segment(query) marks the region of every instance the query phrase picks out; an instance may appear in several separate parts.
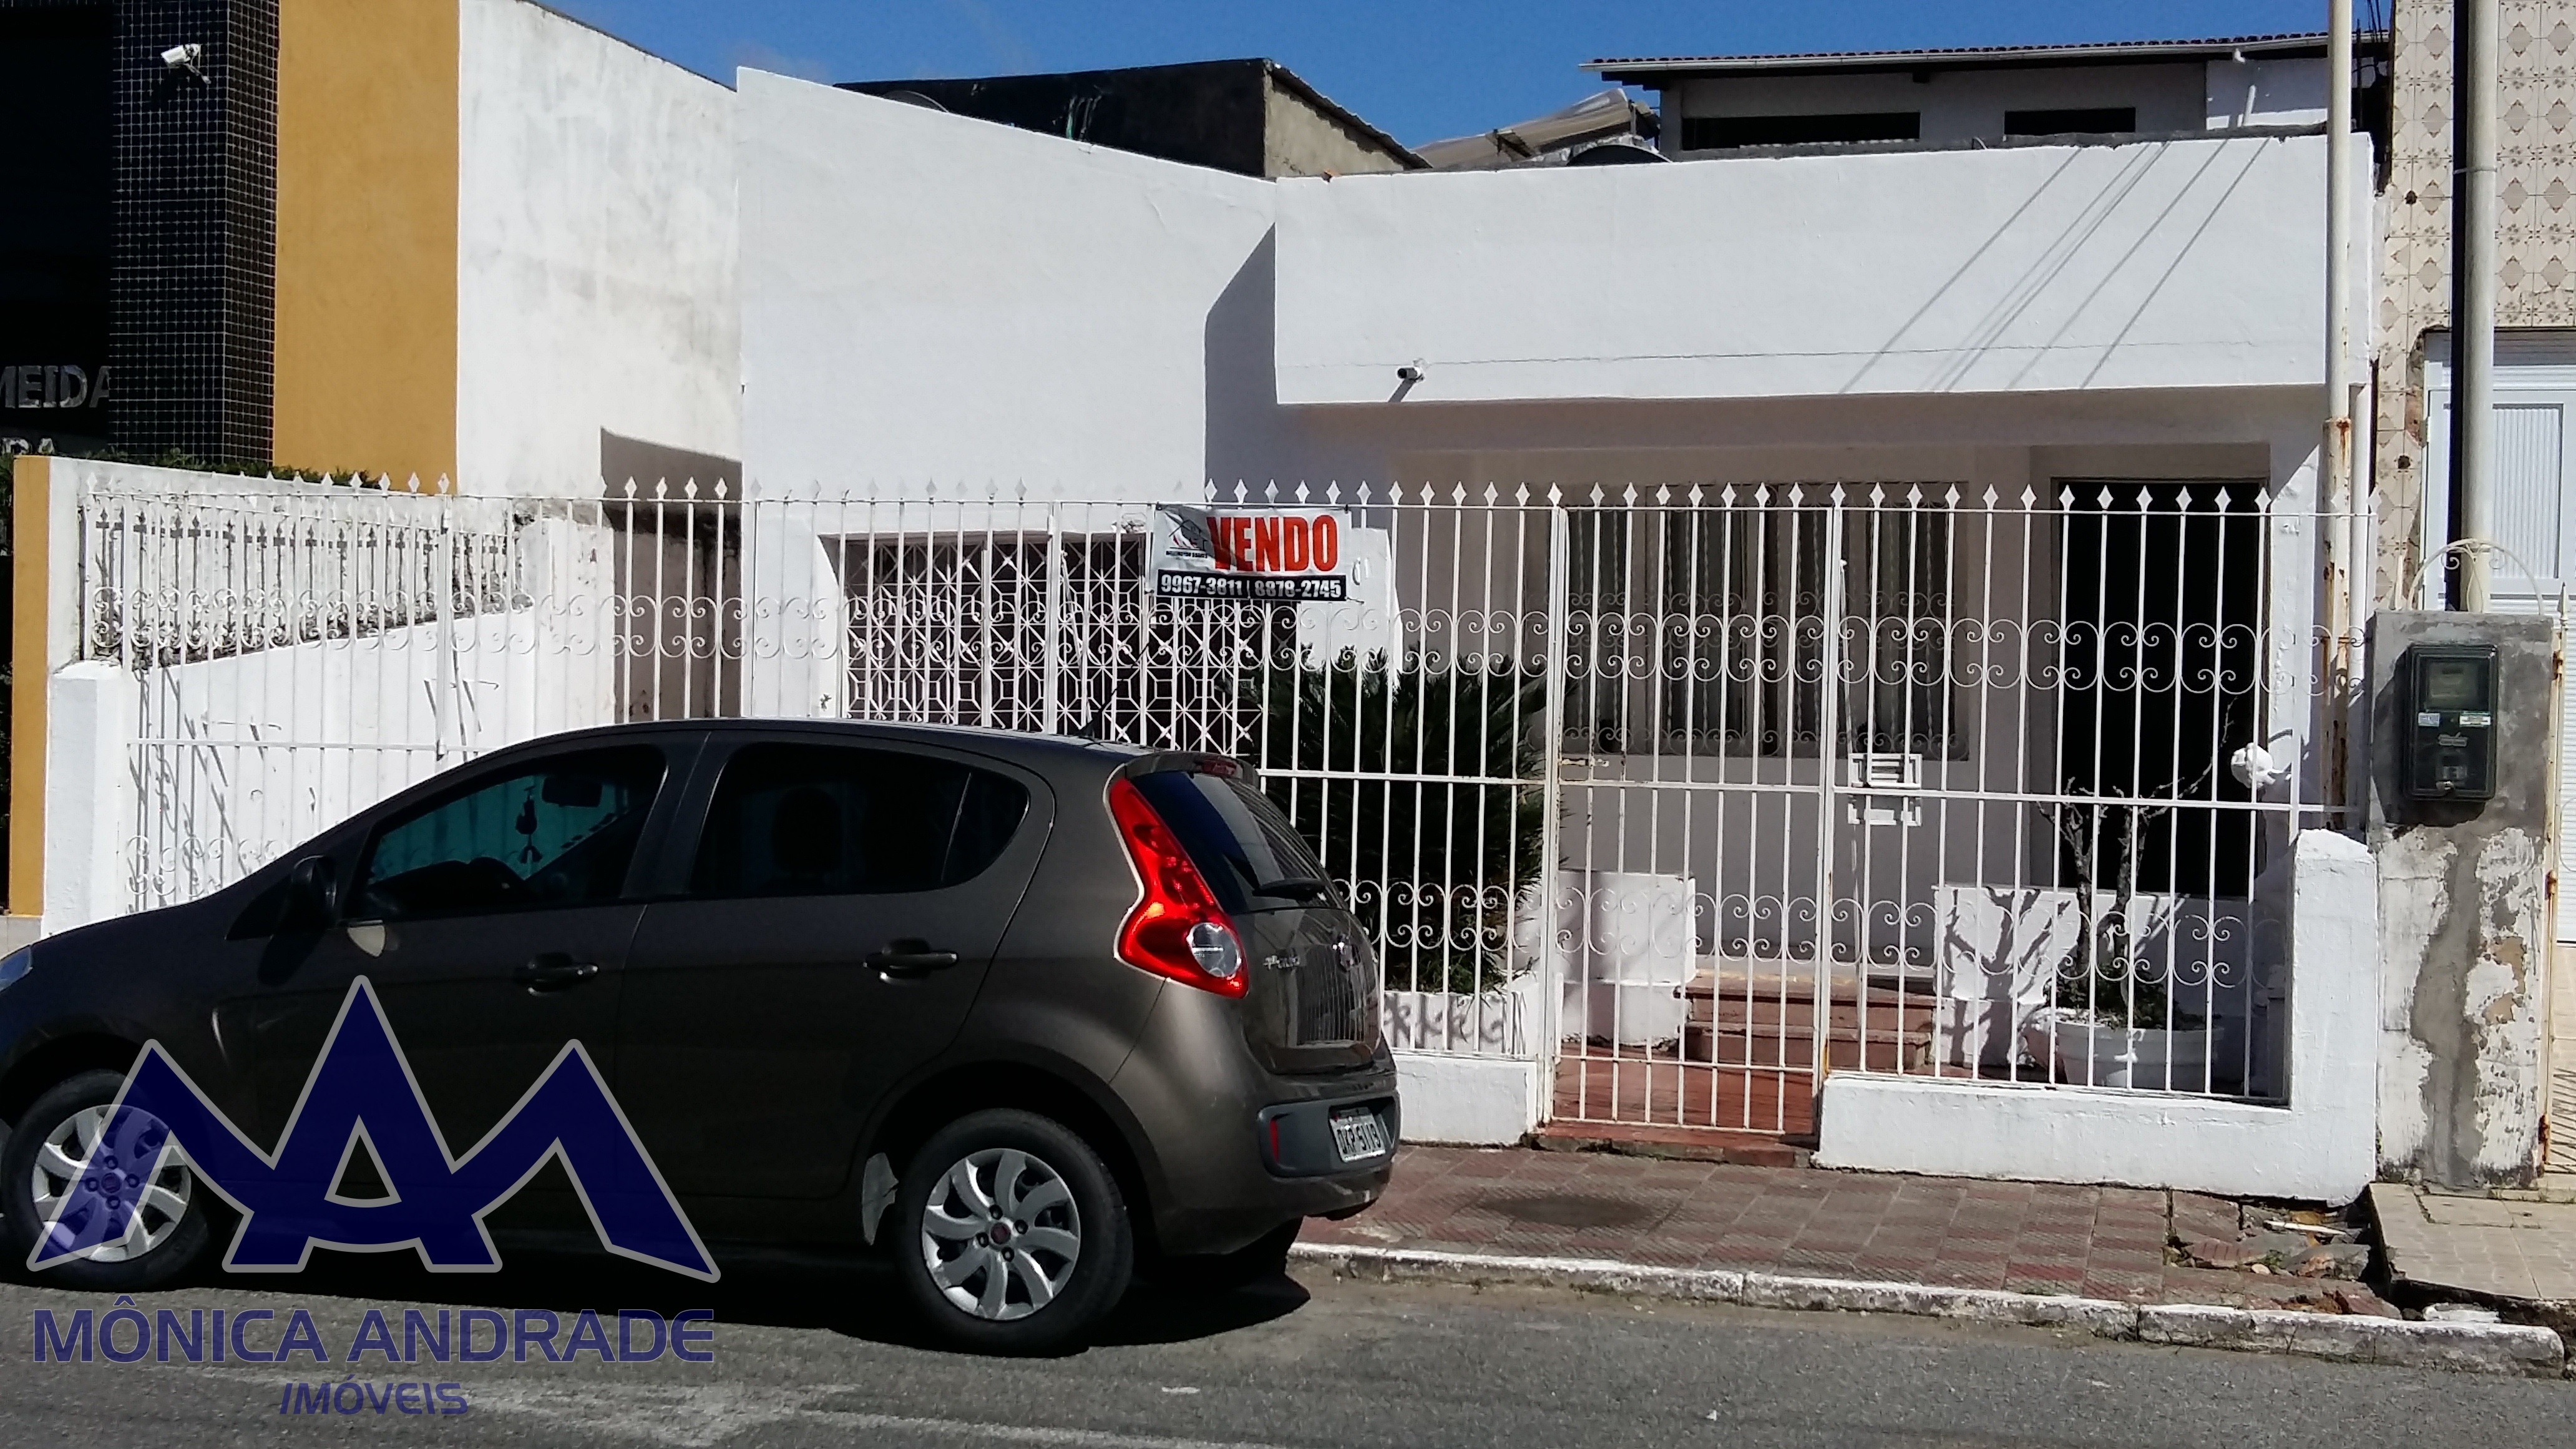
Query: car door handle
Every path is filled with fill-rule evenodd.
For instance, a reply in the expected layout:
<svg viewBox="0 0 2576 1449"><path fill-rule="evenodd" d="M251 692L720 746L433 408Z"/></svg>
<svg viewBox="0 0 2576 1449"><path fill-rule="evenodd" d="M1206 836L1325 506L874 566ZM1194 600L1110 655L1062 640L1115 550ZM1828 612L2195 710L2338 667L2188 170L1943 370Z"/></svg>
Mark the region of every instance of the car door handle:
<svg viewBox="0 0 2576 1449"><path fill-rule="evenodd" d="M886 948L868 955L864 963L888 977L920 976L930 972L955 966L960 958L957 952L932 948L926 940L904 937L890 942Z"/></svg>
<svg viewBox="0 0 2576 1449"><path fill-rule="evenodd" d="M513 979L533 992L545 992L563 989L590 979L600 972L596 962L575 960L563 953L545 953L534 957L516 969Z"/></svg>

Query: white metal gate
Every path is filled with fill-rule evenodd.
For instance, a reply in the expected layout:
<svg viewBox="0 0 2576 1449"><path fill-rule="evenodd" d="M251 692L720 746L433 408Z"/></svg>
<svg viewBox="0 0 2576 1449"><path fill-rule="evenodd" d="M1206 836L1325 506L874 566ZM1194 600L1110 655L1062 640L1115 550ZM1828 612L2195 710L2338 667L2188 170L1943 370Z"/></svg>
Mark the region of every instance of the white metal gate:
<svg viewBox="0 0 2576 1449"><path fill-rule="evenodd" d="M2069 481L2012 499L1943 482L1636 491L1571 510L1562 852L1563 1028L1553 1110L1561 1118L1806 1135L1823 1076L1852 1069L2264 1097L2278 1095L2285 983L2272 871L2296 829L2336 822L2340 641L2315 612L2314 515L2279 508L2257 480Z"/></svg>
<svg viewBox="0 0 2576 1449"><path fill-rule="evenodd" d="M1267 492L1200 502L1351 508L1345 602L1280 604L1156 597L1144 585L1148 504L966 496L737 499L721 489L621 489L611 498L495 499L258 482L182 496L94 486L80 501L82 656L133 671L131 902L137 909L202 895L402 785L495 746L566 728L640 718L839 715L1047 731L1244 756L1317 845L1379 949L1387 1030L1400 1049L1550 1060L1559 1118L1803 1134L1823 1075L1835 1069L1989 1075L2262 1097L2277 1091L2280 978L2266 874L2296 828L2330 821L2341 637L2316 612L2312 528L2250 481L2065 482L2009 499L1941 482L1592 491Z"/></svg>

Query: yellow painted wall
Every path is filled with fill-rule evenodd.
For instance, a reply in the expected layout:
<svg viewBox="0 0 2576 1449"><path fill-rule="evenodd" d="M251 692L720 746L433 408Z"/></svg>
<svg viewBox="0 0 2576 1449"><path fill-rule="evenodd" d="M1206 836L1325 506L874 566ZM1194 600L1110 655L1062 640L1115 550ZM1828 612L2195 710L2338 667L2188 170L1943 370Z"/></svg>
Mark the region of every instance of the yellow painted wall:
<svg viewBox="0 0 2576 1449"><path fill-rule="evenodd" d="M51 457L21 455L12 460L13 617L9 783L7 910L12 915L34 916L42 913L44 810L46 771L49 596L47 574L50 531Z"/></svg>
<svg viewBox="0 0 2576 1449"><path fill-rule="evenodd" d="M275 458L286 466L436 478L454 473L457 427L458 0L280 0L275 335Z"/></svg>

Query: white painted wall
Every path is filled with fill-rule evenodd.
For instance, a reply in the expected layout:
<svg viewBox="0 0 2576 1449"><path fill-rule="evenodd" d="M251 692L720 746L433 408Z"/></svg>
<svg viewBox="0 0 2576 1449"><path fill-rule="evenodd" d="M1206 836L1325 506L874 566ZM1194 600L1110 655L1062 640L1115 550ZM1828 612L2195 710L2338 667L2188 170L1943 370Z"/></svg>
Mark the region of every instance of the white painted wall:
<svg viewBox="0 0 2576 1449"><path fill-rule="evenodd" d="M618 539L609 528L560 515L526 518L506 502L296 484L64 458L50 465L46 625L45 927L49 932L205 893L401 788L502 744L613 721L621 714L621 683L633 675L611 636ZM459 542L503 543L514 595L507 608L352 635L313 627L348 604L435 611L385 575L381 550L239 551L209 542L179 563L147 541L178 519L217 510L275 520L312 538L365 536L371 528L455 520ZM80 659L83 630L116 602L81 577L81 510L88 491L92 510L150 509L124 547L163 624L190 599L188 616L209 640L246 621L297 618L303 642L175 664L140 677L111 663Z"/></svg>
<svg viewBox="0 0 2576 1449"><path fill-rule="evenodd" d="M733 96L722 86L525 0L462 0L460 14L458 465L462 484L475 491L539 491L598 481L601 431L729 458L741 455Z"/></svg>
<svg viewBox="0 0 2576 1449"><path fill-rule="evenodd" d="M2260 444L2317 428L2322 233L2308 195L2322 140L2072 148L1269 183L1089 147L753 72L743 72L745 468L761 489L1019 487L1081 496L1162 498L1205 478L1315 482L1414 479L1424 459L1482 460L1445 477L1535 481L1612 472L1640 450L1804 449L1791 476L1833 476L1832 450L1851 446ZM1870 175L1937 203L1927 215L1893 215L1857 187ZM1432 375L1395 403L1395 366L1434 352ZM1920 252L1903 266L1919 296L1870 270L1893 253ZM2355 269L2356 322L2367 328L2368 245ZM1774 269L1764 278L1724 270L1730 247ZM1500 396L1511 409L1441 406Z"/></svg>
<svg viewBox="0 0 2576 1449"><path fill-rule="evenodd" d="M2212 129L2274 125L2321 125L2327 120L2329 72L2323 59L2249 59L2212 61L2206 64L2206 126Z"/></svg>
<svg viewBox="0 0 2576 1449"><path fill-rule="evenodd" d="M754 488L782 492L872 480L1015 484L1085 496L1174 496L1207 478L1209 376L1242 362L1212 355L1211 314L1220 315L1271 227L1272 183L1086 145L752 71L740 72L745 466Z"/></svg>
<svg viewBox="0 0 2576 1449"><path fill-rule="evenodd" d="M132 745L136 730L137 698L134 678L110 664L81 661L54 672L48 679L45 740L46 766L43 806L46 831L41 930L47 935L130 911L132 870L127 847L132 836L136 797Z"/></svg>
<svg viewBox="0 0 2576 1449"><path fill-rule="evenodd" d="M97 757L112 770L113 827L56 814L49 780L47 825L79 859L83 832L114 836L114 869L83 883L58 883L90 913L76 920L56 903L58 882L48 866L47 930L206 895L402 789L509 743L617 721L617 661L590 627L598 611L563 603L606 594L605 548L593 545L594 576L525 608L365 635L275 648L154 670L144 682L104 664L78 663L57 675L49 700L73 701L79 717L96 719L92 734L59 750L57 760ZM531 528L560 535L568 527L557 519ZM274 741L325 742L318 747L275 748ZM553 539L568 551L582 540Z"/></svg>
<svg viewBox="0 0 2576 1449"><path fill-rule="evenodd" d="M2146 144L1709 160L1673 165L1279 181L1276 396L1286 404L1387 403L1406 364L1424 371L1404 403L1590 398L1662 399L2313 385L2323 374L2323 137L2195 139ZM2367 247L2355 246L2356 276L2367 276Z"/></svg>
<svg viewBox="0 0 2576 1449"><path fill-rule="evenodd" d="M2283 1108L2190 1096L1842 1072L1826 1078L1817 1162L1829 1166L2008 1179L2111 1183L2340 1203L2354 1199L2374 1177L2378 1060L2374 1037L2380 987L2374 972L2353 967L2378 957L2377 883L2368 848L2325 830L2297 836L2291 869L2288 921L2290 998L2289 1101Z"/></svg>

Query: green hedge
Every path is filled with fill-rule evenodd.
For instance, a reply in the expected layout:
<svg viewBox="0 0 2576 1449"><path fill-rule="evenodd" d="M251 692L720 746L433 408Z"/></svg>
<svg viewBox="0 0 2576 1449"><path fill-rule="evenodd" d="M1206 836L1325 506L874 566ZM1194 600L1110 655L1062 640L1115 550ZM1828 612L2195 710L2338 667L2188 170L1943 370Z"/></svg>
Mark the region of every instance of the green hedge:
<svg viewBox="0 0 2576 1449"><path fill-rule="evenodd" d="M1273 671L1252 689L1264 718L1257 763L1268 775L1269 792L1321 852L1327 871L1347 889L1351 906L1379 946L1388 990L1496 990L1511 976L1513 905L1539 878L1545 804L1541 789L1526 783L1445 783L1361 778L1310 779L1279 776L1279 770L1323 771L1338 776L1465 776L1512 782L1534 780L1542 764L1543 680L1508 668L1493 672L1403 670L1346 651L1332 662Z"/></svg>

